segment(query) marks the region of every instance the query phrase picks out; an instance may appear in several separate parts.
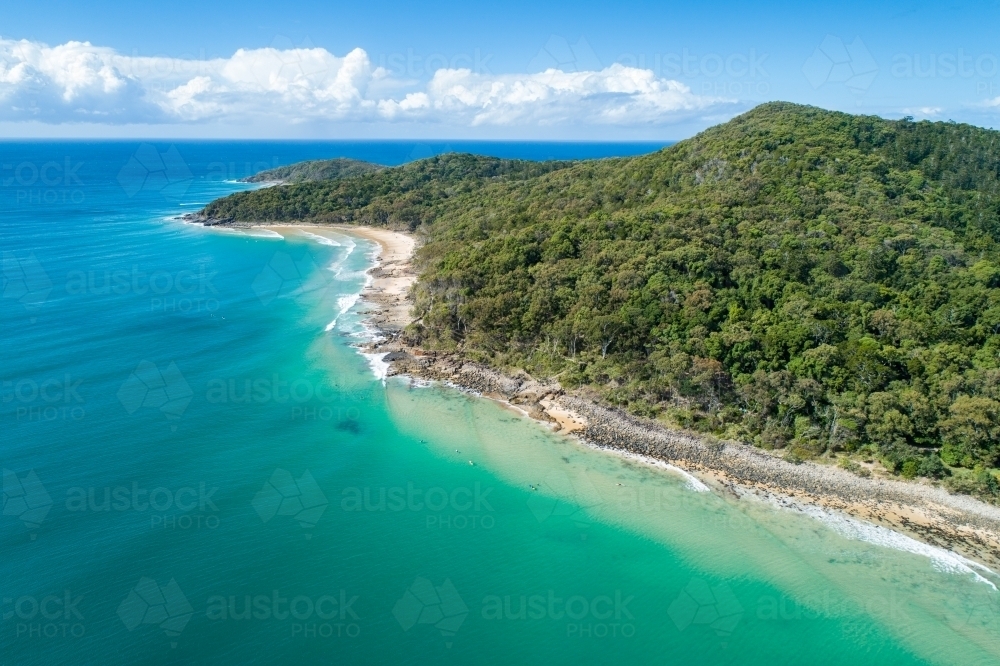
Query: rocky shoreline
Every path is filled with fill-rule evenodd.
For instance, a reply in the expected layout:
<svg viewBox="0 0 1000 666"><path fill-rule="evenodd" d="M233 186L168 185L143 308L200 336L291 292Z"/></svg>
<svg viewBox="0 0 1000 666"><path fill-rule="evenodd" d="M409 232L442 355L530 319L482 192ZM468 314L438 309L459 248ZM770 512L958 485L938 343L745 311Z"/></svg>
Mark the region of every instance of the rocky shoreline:
<svg viewBox="0 0 1000 666"><path fill-rule="evenodd" d="M860 476L834 466L808 462L793 464L772 453L745 444L718 441L699 434L672 429L652 420L639 418L585 396L567 393L556 381L539 381L522 372L505 374L463 358L460 354L429 351L407 344L403 330L410 320L401 306L398 292L390 296L370 287L361 295L378 341L367 346L366 353L378 353L389 366L387 376L400 375L448 383L483 396L508 403L559 432L579 438L584 444L613 452L650 458L674 465L697 476L715 490L740 498L752 495L787 508L818 506L906 534L924 543L948 550L1000 572L1000 509L965 495L956 495L926 483ZM413 274L407 263L396 263L394 270ZM371 270L378 277L386 268L380 265Z"/></svg>
<svg viewBox="0 0 1000 666"><path fill-rule="evenodd" d="M264 226L256 223L243 222L231 219L211 218L205 216L200 213L189 213L181 215L178 219L190 224L196 224L208 227L225 227L241 229L246 229Z"/></svg>
<svg viewBox="0 0 1000 666"><path fill-rule="evenodd" d="M513 404L535 419L551 424L557 432L576 436L586 444L601 449L656 459L690 472L716 490L738 497L753 495L793 509L800 505L816 505L907 534L925 543L946 549L996 570L1000 567L1000 508L923 483L861 477L833 466L810 463L794 464L768 452L744 444L718 441L693 433L670 429L654 421L639 418L580 396L568 394L558 384L535 380L526 374L508 375L462 359L459 355L430 352L407 346L393 332L386 331L382 342L370 346L369 353L384 353L383 360L390 363L388 374L447 382L487 397Z"/></svg>
<svg viewBox="0 0 1000 666"><path fill-rule="evenodd" d="M794 464L770 452L740 443L719 441L699 434L669 428L658 422L639 418L580 394L567 393L557 382L537 380L522 372L505 374L463 358L460 354L423 350L408 343L404 329L411 321L408 291L417 278L409 260L414 246L412 235L367 227L337 226L338 230L379 242L381 253L378 263L368 271L372 279L361 295L361 310L376 336L362 351L379 355L389 366L387 376L399 375L448 383L483 396L508 403L563 434L574 436L586 445L620 454L656 459L694 474L715 490L740 499L751 495L790 509L817 506L903 533L927 544L948 550L1000 572L1000 508L964 495L955 495L928 483L860 476L834 466L809 462ZM192 216L192 220L207 225L246 228L263 225L238 223L231 220L208 220Z"/></svg>

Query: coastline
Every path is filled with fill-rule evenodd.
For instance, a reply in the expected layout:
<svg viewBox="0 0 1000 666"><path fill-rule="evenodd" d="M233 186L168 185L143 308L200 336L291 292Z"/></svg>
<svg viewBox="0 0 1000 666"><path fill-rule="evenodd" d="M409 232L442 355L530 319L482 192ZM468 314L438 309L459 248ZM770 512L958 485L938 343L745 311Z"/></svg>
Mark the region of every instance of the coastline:
<svg viewBox="0 0 1000 666"><path fill-rule="evenodd" d="M585 445L645 463L673 465L716 491L738 499L758 499L787 510L809 513L812 506L892 530L1000 572L1000 508L923 483L861 477L833 466L809 462L793 464L769 452L744 444L717 441L698 434L676 430L569 393L554 383L541 383L524 374L505 375L453 355L415 350L395 342L371 344L370 353L382 354L390 362L388 376L401 375L446 382L487 397L509 403L536 420L548 423L555 432L575 436Z"/></svg>
<svg viewBox="0 0 1000 666"><path fill-rule="evenodd" d="M387 229L354 225L294 223L256 224L238 223L205 219L195 214L188 214L179 218L187 223L196 224L212 229L243 231L257 228L271 230L277 233L283 231L300 231L316 235L325 229L362 238L376 243L379 247L374 266L365 271L370 278L360 295L360 301L368 307L361 311L371 326L381 337L394 338L410 323L410 303L408 299L409 290L416 281L417 276L412 267L412 256L416 246L416 240L412 235Z"/></svg>
<svg viewBox="0 0 1000 666"><path fill-rule="evenodd" d="M376 242L381 247L375 265L366 272L371 278L359 297L366 308L362 311L371 326L384 337L395 338L411 322L409 292L418 277L412 267L412 256L416 246L416 241L413 236L389 230L366 227L352 227L344 225L329 225L328 227L344 233L351 234Z"/></svg>
<svg viewBox="0 0 1000 666"><path fill-rule="evenodd" d="M381 250L374 266L367 271L371 278L360 296L360 314L365 315L376 336L362 351L388 365L386 375L444 382L508 404L559 433L576 437L582 444L646 464L672 468L711 489L740 500L758 499L778 508L816 515L820 511L885 528L933 548L941 549L1000 572L1000 508L964 495L955 495L927 483L861 476L833 466L813 462L789 463L774 453L743 444L719 441L700 434L670 428L660 423L634 416L580 394L567 392L555 381L538 381L522 371L505 374L462 358L460 354L429 351L409 345L400 334L411 321L409 291L417 279L411 260L417 242L412 235L386 229L345 225L286 224L280 225L240 225L243 229L252 226L306 230L331 229L377 242Z"/></svg>

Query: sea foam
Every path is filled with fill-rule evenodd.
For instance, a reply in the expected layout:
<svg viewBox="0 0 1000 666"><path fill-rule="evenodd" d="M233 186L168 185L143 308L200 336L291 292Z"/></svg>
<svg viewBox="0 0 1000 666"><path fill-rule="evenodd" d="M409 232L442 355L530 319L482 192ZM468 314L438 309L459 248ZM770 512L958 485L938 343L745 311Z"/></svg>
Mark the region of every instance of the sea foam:
<svg viewBox="0 0 1000 666"><path fill-rule="evenodd" d="M384 384L389 370L390 364L382 359L385 353L363 353L362 355L367 359L370 367L376 379L380 380Z"/></svg>
<svg viewBox="0 0 1000 666"><path fill-rule="evenodd" d="M329 332L335 328L340 317L351 309L358 301L361 295L360 293L356 293L340 296L337 301L337 306L338 310L337 314L331 322L325 327L325 331Z"/></svg>
<svg viewBox="0 0 1000 666"><path fill-rule="evenodd" d="M323 236L307 231L299 229L300 233L322 245L334 247L341 247L343 244L331 238Z"/></svg>
<svg viewBox="0 0 1000 666"><path fill-rule="evenodd" d="M262 229L256 228L252 231L246 232L246 235L256 238L275 239L284 240L284 236L279 233L269 229Z"/></svg>
<svg viewBox="0 0 1000 666"><path fill-rule="evenodd" d="M936 570L947 573L970 575L977 581L985 584L997 591L996 585L978 572L982 572L997 576L996 572L981 564L949 550L921 542L913 538L885 527L853 518L838 512L795 501L792 505L794 509L819 521L842 537L883 547L927 557ZM772 504L785 509L791 508L772 500Z"/></svg>

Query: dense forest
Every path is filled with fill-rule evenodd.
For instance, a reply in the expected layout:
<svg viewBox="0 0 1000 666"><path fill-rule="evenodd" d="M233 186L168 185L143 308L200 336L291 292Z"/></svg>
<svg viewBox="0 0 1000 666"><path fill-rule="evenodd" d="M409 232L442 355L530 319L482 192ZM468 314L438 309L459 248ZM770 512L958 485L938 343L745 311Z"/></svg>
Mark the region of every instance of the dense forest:
<svg viewBox="0 0 1000 666"><path fill-rule="evenodd" d="M275 168L259 172L243 180L243 182L276 182L292 184L318 180L331 180L341 178L347 178L377 171L385 168L384 166L364 161L345 158L336 158L328 160L312 160Z"/></svg>
<svg viewBox="0 0 1000 666"><path fill-rule="evenodd" d="M565 387L587 387L618 406L677 425L784 451L793 461L845 451L855 459L878 460L895 475L943 478L953 488L995 498L1000 492L994 473L1000 452L1000 133L963 124L887 120L772 102L654 154L633 158L536 164L451 154L351 178L242 193L212 203L203 213L221 219L344 221L418 230L426 240L419 251L413 338L424 346L456 350L497 367L521 367L537 376L557 377Z"/></svg>

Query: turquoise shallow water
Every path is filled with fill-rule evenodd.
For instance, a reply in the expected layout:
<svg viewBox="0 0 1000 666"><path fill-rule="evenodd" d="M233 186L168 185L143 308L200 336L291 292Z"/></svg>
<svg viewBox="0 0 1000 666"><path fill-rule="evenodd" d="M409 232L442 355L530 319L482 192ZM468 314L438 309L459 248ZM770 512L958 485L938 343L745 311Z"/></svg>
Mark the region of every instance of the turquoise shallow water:
<svg viewBox="0 0 1000 666"><path fill-rule="evenodd" d="M378 380L352 345L364 334L363 315L353 303L371 260L372 244L340 234L213 232L167 219L242 186L230 181L260 166L340 153L394 163L442 147L393 144L177 144L140 148L139 144L21 143L0 145L0 206L4 280L0 311L0 457L3 479L0 651L3 663L467 663L645 661L657 663L986 664L1000 661L1000 617L994 576L942 556L916 552L913 544L860 526L697 492L682 475L584 448L497 404L442 386ZM594 156L647 150L637 146L482 144L471 148L511 157Z"/></svg>

